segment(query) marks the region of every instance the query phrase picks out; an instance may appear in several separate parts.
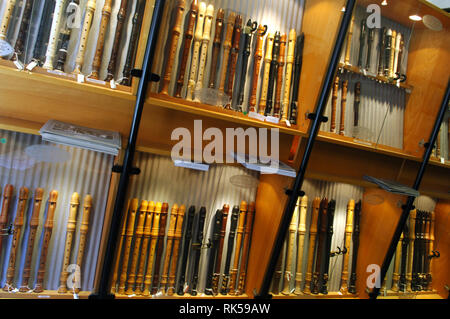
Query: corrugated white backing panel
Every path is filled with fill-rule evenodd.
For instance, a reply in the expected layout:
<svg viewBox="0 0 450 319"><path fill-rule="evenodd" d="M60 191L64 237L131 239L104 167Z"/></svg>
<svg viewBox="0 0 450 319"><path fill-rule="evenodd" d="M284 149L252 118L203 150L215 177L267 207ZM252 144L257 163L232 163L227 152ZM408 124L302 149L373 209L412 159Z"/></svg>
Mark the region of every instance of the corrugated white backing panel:
<svg viewBox="0 0 450 319"><path fill-rule="evenodd" d="M185 168L175 167L170 157L161 156L138 152L136 156L136 165L141 168L141 174L132 178L130 193L130 198L137 198L141 201L145 200L157 202L167 202L169 206L169 214L166 221L170 221L171 208L175 204L186 206L186 213L190 206L194 205L197 213L201 207L205 205L207 212L204 231L204 244L207 244L211 234L210 228L215 212L226 204L230 205L230 216L233 205L240 205L241 201L251 202L255 201L259 176L258 172L248 170L240 166L211 165L208 172L198 171ZM209 249L203 249L200 261L198 290L203 293L206 277ZM251 179L250 187L246 188L237 187L230 182L230 178L240 175ZM224 247L224 253L226 252L230 223L228 218L227 230ZM164 252L161 264L161 268L164 262ZM224 256L222 267L226 261ZM180 269L176 272L179 276ZM168 230L166 226L166 237Z"/></svg>
<svg viewBox="0 0 450 319"><path fill-rule="evenodd" d="M92 70L92 64L95 53L104 0L96 0L96 9L89 34L82 71L85 74L90 74ZM131 36L132 18L136 8L137 0L130 0L128 3L127 16L123 30L119 52L119 60L116 66L117 75L116 79L120 79L122 76L123 67L125 63L129 42ZM100 73L100 79L103 80L106 76L107 68L112 49L117 21L117 14L120 8L121 1L112 1L112 11L105 39L104 51ZM54 0L36 0L34 4L29 36L27 42L27 63L31 59L39 28L44 2ZM65 67L65 71L69 73L73 71L78 50L81 33L80 29L73 29L71 35L68 51L67 59ZM23 10L22 4L26 1L17 1L15 15L11 21L8 30L8 39L10 43L14 44L17 38L20 26L21 17ZM81 25L83 25L87 0L80 0L81 15ZM1 15L5 7L6 1L2 1L0 13ZM59 28L62 28L66 20L64 17ZM66 4L70 3L70 0L65 0ZM51 20L47 23L51 23Z"/></svg>
<svg viewBox="0 0 450 319"><path fill-rule="evenodd" d="M304 287L304 282L307 268L307 264L309 241L309 230L311 222L312 208L312 203L315 197L326 198L330 201L333 199L336 200L336 205L333 226L333 235L331 245L331 251L336 251L338 246L343 250L345 238L345 230L347 209L347 205L350 199L354 199L355 203L362 199L364 190L362 187L355 186L347 184L321 181L306 179L303 185L303 189L308 197L308 203L306 223L306 232L303 253L303 258L302 271L303 275L302 284L302 290ZM335 292L339 291L343 264L343 255L340 255L330 258L328 289L329 292ZM296 235L291 270L292 275L296 273L297 245L298 235ZM286 254L286 241L283 254L282 268L284 277ZM349 273L351 273L351 263L353 252L351 247L349 259ZM295 275L289 283L292 290L295 286ZM361 215L365 213L362 210Z"/></svg>
<svg viewBox="0 0 450 319"><path fill-rule="evenodd" d="M83 200L88 193L93 197L93 201L83 263L81 267L81 287L83 291L93 290L95 271L108 192L113 161L113 156L82 149L64 146L56 146L70 155L68 162L57 164L42 162L28 164L31 158L25 154L25 150L28 146L40 144L53 145L42 141L39 136L0 130L0 138L4 138L8 141L0 146L0 184L2 193L6 184L14 185L14 196L10 211L9 223L14 223L19 190L23 185L31 191L24 217L24 223L16 261L16 271L14 281L15 286L20 285L25 261L25 252L29 234L29 221L32 210L32 203L36 187L40 187L45 190L40 215L40 223L37 232L33 255L30 287L34 288L43 236L43 226L47 212L47 204L49 193L53 190L58 190L58 199L54 219L54 225L48 251L44 288L48 290L56 290L59 286L59 279L62 266L70 201L73 192L78 192L80 196L80 206L78 212L76 232L74 236L71 263L75 263L79 240L79 229L81 221ZM2 288L5 282L12 236L4 238L4 252L2 262Z"/></svg>
<svg viewBox="0 0 450 319"><path fill-rule="evenodd" d="M376 82L361 75L346 73L337 73L341 81L339 89L336 111L336 126L339 133L342 92L342 80L349 80L345 120L345 136L350 136L375 143L403 149L403 125L406 102L406 95L405 90L394 86ZM360 44L361 20L368 16L364 8L358 6L355 11L355 17L350 55L350 64L357 67L358 61ZM409 28L386 18L382 17L381 26L401 32L404 37L405 49L401 65L401 72L405 75L408 58L408 49L412 32ZM379 51L378 47L379 39L379 29L375 29L374 38L371 54L371 63L367 74L377 74ZM356 82L361 82L361 101L359 109L359 124L355 131L354 124L354 108L355 86ZM331 119L332 105L332 94L330 94L325 115ZM321 130L330 132L331 120L321 125ZM367 35L363 55L363 67L365 67L365 58L368 54ZM345 48L341 55L341 62L344 63L345 53Z"/></svg>
<svg viewBox="0 0 450 319"><path fill-rule="evenodd" d="M440 147L440 157L445 159L446 160L450 160L449 147L450 143L449 139L450 135L448 132L449 132L449 127L450 113L448 110L441 126L439 138L439 140L435 143L439 143Z"/></svg>
<svg viewBox="0 0 450 319"><path fill-rule="evenodd" d="M296 29L298 34L300 34L302 23L304 4L304 0L285 0L281 1L271 0L262 0L258 1L250 0L215 0L206 2L213 4L215 9L211 35L211 39L215 36L215 22L217 15L218 9L221 8L225 10L225 25L230 10L242 15L243 19L243 26L247 23L248 19L256 20L260 24L268 26L268 32L274 32L278 31L288 34L291 29ZM192 1L188 0L186 6L184 18L183 31L180 38L169 89L169 94L173 93L174 87L178 74L178 70L181 59L183 40L187 22L186 18ZM253 36L252 49L249 61L245 88L244 105L245 110L248 102L254 59L254 51L256 43ZM171 36L171 23L172 20L163 22L161 34L164 38L165 45L161 49L156 55L163 56ZM211 40L209 46L205 77L203 83L208 83L210 73L212 49L212 40ZM236 67L235 88L240 87L241 62L240 58ZM185 90L189 76L191 56L189 57L185 77L185 85L182 96L185 96ZM161 65L154 70L160 74L164 72L166 60ZM222 45L218 66L219 70L223 59L223 47ZM239 55L242 56L244 38L242 35L241 39ZM152 87L152 92L160 92L156 85ZM237 90L234 88L234 103L236 103L237 94ZM260 85L258 85L257 104L259 100ZM174 1L170 1L172 6L171 11L173 11ZM221 75L217 74L217 82ZM280 67L279 72L285 72ZM260 83L262 80L262 74L260 74ZM222 35L225 36L225 30Z"/></svg>

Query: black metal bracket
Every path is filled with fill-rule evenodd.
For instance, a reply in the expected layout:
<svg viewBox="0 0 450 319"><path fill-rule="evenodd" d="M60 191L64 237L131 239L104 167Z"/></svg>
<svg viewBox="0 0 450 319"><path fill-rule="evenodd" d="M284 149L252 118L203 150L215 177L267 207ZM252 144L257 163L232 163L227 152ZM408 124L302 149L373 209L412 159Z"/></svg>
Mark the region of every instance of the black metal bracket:
<svg viewBox="0 0 450 319"><path fill-rule="evenodd" d="M143 71L140 69L132 69L130 72L131 76L135 77L140 78L142 77Z"/></svg>
<svg viewBox="0 0 450 319"><path fill-rule="evenodd" d="M289 196L293 195L293 190L291 189L285 189L285 194ZM305 192L300 190L298 193L298 196L301 197L305 196L306 193Z"/></svg>
<svg viewBox="0 0 450 319"><path fill-rule="evenodd" d="M122 173L123 171L123 166L121 165L114 165L112 169L112 172L117 173ZM130 171L130 175L139 175L141 172L140 168L134 167L132 167Z"/></svg>
<svg viewBox="0 0 450 319"><path fill-rule="evenodd" d="M8 227L8 228L1 229L0 232L0 236L9 236L14 234L14 229L13 224L10 224Z"/></svg>
<svg viewBox="0 0 450 319"><path fill-rule="evenodd" d="M403 210L407 208L407 206L406 205L402 205L401 207ZM411 210L414 210L416 207L413 205L411 208Z"/></svg>
<svg viewBox="0 0 450 319"><path fill-rule="evenodd" d="M440 258L440 256L441 256L439 251L437 251L433 250L431 255L428 256L429 259L436 258Z"/></svg>
<svg viewBox="0 0 450 319"><path fill-rule="evenodd" d="M315 113L308 113L307 116L308 119L313 121L314 120L316 119L317 114ZM323 123L327 123L328 121L328 117L324 116L320 116L319 121Z"/></svg>

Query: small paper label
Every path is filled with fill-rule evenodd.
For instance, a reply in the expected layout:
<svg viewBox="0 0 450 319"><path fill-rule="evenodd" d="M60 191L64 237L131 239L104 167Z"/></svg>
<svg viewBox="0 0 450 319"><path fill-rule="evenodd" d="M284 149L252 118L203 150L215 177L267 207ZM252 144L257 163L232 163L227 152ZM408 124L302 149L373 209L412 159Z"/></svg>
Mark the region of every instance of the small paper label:
<svg viewBox="0 0 450 319"><path fill-rule="evenodd" d="M366 142L354 139L353 141L356 143L357 143L369 146L373 146L373 144L369 142Z"/></svg>
<svg viewBox="0 0 450 319"><path fill-rule="evenodd" d="M396 85L399 89L401 85L400 80L399 79L396 83Z"/></svg>
<svg viewBox="0 0 450 319"><path fill-rule="evenodd" d="M271 116L268 116L264 119L268 122L275 123L273 124L278 124L280 120L279 118Z"/></svg>
<svg viewBox="0 0 450 319"><path fill-rule="evenodd" d="M291 124L289 120L285 120L285 122L286 126L291 127Z"/></svg>
<svg viewBox="0 0 450 319"><path fill-rule="evenodd" d="M79 299L79 295L75 293L73 295L74 299Z"/></svg>
<svg viewBox="0 0 450 319"><path fill-rule="evenodd" d="M107 84L106 83L105 81L89 78L86 78L87 83L88 82L95 83L103 85Z"/></svg>
<svg viewBox="0 0 450 319"><path fill-rule="evenodd" d="M265 116L255 112L249 112L248 116L251 118L253 118L261 121L265 121Z"/></svg>
<svg viewBox="0 0 450 319"><path fill-rule="evenodd" d="M48 295L38 295L38 298L52 298Z"/></svg>
<svg viewBox="0 0 450 319"><path fill-rule="evenodd" d="M38 64L38 62L37 61L34 61L30 62L26 68L27 70L32 71Z"/></svg>
<svg viewBox="0 0 450 319"><path fill-rule="evenodd" d="M82 74L78 74L77 77L77 82L80 83L84 83L85 79L84 75Z"/></svg>
<svg viewBox="0 0 450 319"><path fill-rule="evenodd" d="M116 89L116 83L114 79L113 78L110 82L110 86L112 89Z"/></svg>
<svg viewBox="0 0 450 319"><path fill-rule="evenodd" d="M48 73L54 74L57 75L62 75L63 73L61 71L57 70L52 70L48 69L47 72Z"/></svg>
<svg viewBox="0 0 450 319"><path fill-rule="evenodd" d="M17 69L22 70L24 69L24 65L18 60L17 60L15 61L14 62L14 63L17 68Z"/></svg>
<svg viewBox="0 0 450 319"><path fill-rule="evenodd" d="M445 159L442 157L441 156L440 160L442 164L445 164Z"/></svg>
<svg viewBox="0 0 450 319"><path fill-rule="evenodd" d="M367 72L366 69L363 69L363 72L364 76L367 76Z"/></svg>

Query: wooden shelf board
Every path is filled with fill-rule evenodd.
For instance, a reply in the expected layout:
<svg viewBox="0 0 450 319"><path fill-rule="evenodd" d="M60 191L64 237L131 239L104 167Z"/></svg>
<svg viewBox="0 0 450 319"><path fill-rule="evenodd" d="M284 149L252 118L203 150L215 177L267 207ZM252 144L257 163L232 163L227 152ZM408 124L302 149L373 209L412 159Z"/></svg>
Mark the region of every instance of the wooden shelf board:
<svg viewBox="0 0 450 319"><path fill-rule="evenodd" d="M21 292L13 293L9 293L2 290L0 293L0 299L74 299L73 294L71 293L59 293L55 290L45 290L41 293L19 293ZM87 291L83 291L78 294L79 299L87 299L91 293Z"/></svg>
<svg viewBox="0 0 450 319"><path fill-rule="evenodd" d="M396 82L391 82L388 77L376 75L374 75L370 73L364 74L364 72L360 70L357 66L347 65L343 63L339 63L338 69L343 69L353 73L358 74L367 78L384 83L389 85L396 86L397 86ZM414 88L410 85L404 83L400 83L400 88L401 88L405 89L406 93L410 94Z"/></svg>
<svg viewBox="0 0 450 319"><path fill-rule="evenodd" d="M273 295L273 299L358 299L358 294L352 295L354 294L342 294L339 292L330 292L326 295L322 294L316 294L318 295L310 294L305 294L297 295L289 294L291 295L275 294Z"/></svg>
<svg viewBox="0 0 450 319"><path fill-rule="evenodd" d="M443 299L435 290L429 291L420 291L408 293L405 293L395 292L391 290L387 290L384 295L380 295L377 299Z"/></svg>
<svg viewBox="0 0 450 319"><path fill-rule="evenodd" d="M207 117L218 119L225 121L241 124L251 127L264 128L278 128L281 134L282 133L295 136L304 136L304 133L301 132L294 126L290 128L285 125L274 124L267 122L263 122L249 117L239 112L231 110L228 110L213 106L199 103L193 102L153 93L150 93L146 103L153 107L161 107Z"/></svg>
<svg viewBox="0 0 450 319"><path fill-rule="evenodd" d="M158 296L158 295L147 296L137 295L131 295L115 294L115 298L118 299L142 299L146 300L155 299L208 299L212 300L217 299L249 299L248 295L244 294L239 296L225 295L209 296L202 293L196 296L193 296L189 294L185 294L182 296L180 296L176 294L172 296L162 295Z"/></svg>

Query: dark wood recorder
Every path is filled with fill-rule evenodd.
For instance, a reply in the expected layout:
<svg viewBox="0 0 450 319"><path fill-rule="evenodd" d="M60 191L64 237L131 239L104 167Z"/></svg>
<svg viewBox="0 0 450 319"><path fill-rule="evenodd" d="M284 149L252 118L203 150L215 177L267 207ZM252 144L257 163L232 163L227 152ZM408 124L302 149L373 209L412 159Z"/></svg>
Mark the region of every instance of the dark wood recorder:
<svg viewBox="0 0 450 319"><path fill-rule="evenodd" d="M14 187L9 184L5 186L3 197L2 206L0 217L0 231L4 231L9 219L9 212L12 198L14 190ZM0 255L1 255L3 239L4 236L0 236Z"/></svg>
<svg viewBox="0 0 450 319"><path fill-rule="evenodd" d="M214 89L216 81L218 64L219 57L220 53L222 37L223 30L223 26L225 14L223 9L219 9L217 15L216 19L215 34L213 42L212 60L211 65L209 83L208 87Z"/></svg>

